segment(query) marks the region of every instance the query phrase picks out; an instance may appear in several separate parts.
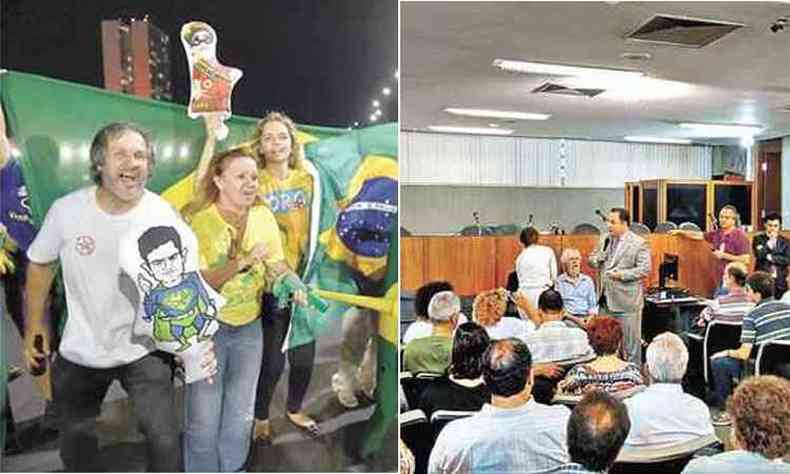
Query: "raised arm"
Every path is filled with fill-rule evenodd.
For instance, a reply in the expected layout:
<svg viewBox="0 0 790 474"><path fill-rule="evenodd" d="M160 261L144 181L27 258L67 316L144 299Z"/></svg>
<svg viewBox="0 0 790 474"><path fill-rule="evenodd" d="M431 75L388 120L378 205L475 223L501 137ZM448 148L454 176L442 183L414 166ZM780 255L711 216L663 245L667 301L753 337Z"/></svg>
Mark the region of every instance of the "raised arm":
<svg viewBox="0 0 790 474"><path fill-rule="evenodd" d="M199 184L207 172L211 159L214 154L216 142L216 130L221 122L217 116L213 115L208 115L203 117L204 124L206 132L206 138L200 159L200 160L196 169L193 191L196 195L199 189Z"/></svg>

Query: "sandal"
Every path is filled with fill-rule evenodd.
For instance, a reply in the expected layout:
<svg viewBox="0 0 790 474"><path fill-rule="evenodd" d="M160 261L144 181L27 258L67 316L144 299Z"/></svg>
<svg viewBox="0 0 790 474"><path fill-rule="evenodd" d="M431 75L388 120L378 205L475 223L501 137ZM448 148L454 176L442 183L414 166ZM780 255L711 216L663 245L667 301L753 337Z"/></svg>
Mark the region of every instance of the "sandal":
<svg viewBox="0 0 790 474"><path fill-rule="evenodd" d="M272 435L271 423L269 419L262 420L255 418L254 423L252 437L253 441L259 441L265 444L271 444L273 436Z"/></svg>
<svg viewBox="0 0 790 474"><path fill-rule="evenodd" d="M307 434L312 437L316 437L320 435L320 427L316 421L307 415L301 412L294 413L286 412L286 419L292 424Z"/></svg>

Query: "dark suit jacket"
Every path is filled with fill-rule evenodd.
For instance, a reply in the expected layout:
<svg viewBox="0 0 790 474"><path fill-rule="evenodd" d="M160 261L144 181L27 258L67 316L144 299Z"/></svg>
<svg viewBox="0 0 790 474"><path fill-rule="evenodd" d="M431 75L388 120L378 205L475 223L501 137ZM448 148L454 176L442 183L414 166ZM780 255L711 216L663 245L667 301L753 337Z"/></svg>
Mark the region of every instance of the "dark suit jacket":
<svg viewBox="0 0 790 474"><path fill-rule="evenodd" d="M756 264L755 269L759 271L772 272L772 264L777 267L776 287L783 290L787 289L786 279L788 268L790 264L790 241L782 236L778 236L776 245L772 251L767 245L768 238L766 233L755 235L752 242L752 249L756 259ZM768 255L771 255L771 261L768 260Z"/></svg>

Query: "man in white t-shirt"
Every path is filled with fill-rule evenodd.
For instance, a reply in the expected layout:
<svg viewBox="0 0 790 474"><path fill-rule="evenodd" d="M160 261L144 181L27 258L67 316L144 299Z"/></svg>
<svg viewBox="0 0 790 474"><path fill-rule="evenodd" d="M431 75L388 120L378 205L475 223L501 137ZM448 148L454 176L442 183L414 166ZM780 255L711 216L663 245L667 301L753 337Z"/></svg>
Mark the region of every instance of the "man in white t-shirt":
<svg viewBox="0 0 790 474"><path fill-rule="evenodd" d="M66 294L68 316L52 372L53 396L61 421L61 455L66 471L108 470L97 464L98 442L95 429L102 402L111 382L117 378L129 395L140 429L146 437L149 471L174 472L183 470L170 356L156 351L152 340L133 336L132 330L136 312L136 285L119 267L119 240L132 225L150 217L179 217L167 202L145 189L154 161L152 145L147 133L133 124L113 123L99 131L93 141L90 152L92 178L97 185L77 190L57 200L49 210L38 234L28 251L29 264L26 291L28 322L25 333L25 355L29 366L36 367L49 353L50 330L44 322L45 302L54 278L57 264L61 264ZM44 343L36 348L37 337Z"/></svg>

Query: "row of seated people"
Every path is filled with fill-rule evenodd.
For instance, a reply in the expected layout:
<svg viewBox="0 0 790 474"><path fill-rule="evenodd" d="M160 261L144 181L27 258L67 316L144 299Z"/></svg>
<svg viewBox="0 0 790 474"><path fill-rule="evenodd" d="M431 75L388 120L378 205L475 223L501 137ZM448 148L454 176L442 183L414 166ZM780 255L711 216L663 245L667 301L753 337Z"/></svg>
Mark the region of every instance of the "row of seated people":
<svg viewBox="0 0 790 474"><path fill-rule="evenodd" d="M701 315L700 324L720 318L730 321L743 320L746 328L744 344L762 343L783 335L782 329L790 326L790 306L772 299L774 283L770 275L758 271L746 277L745 268L731 264L724 279L730 294L718 297ZM464 359L464 355L480 354L488 339L501 339L501 321L485 326L463 325L455 332L456 340L448 346L452 356L438 357L433 361L441 367L450 367L449 374L417 400L412 394L412 406L424 409L428 416L439 409L474 410L486 403L487 388L478 375L468 370L475 364ZM617 348L621 345L622 331L617 321L607 317L598 317L588 321L586 338L599 356L590 363L578 365L569 370L565 379L559 382L559 392L555 398L562 400L564 395L578 395L596 388L623 393L642 384L639 369L617 357ZM554 394L552 389L562 371L549 362L566 360L585 351L573 352L580 345L573 342L576 329L553 324L562 318L550 289L542 294L538 310L538 330L516 332L512 334L524 342L535 353L533 397L537 402L550 403ZM459 319L460 306L451 292L445 292L428 311L434 323L444 327L443 334L452 335L452 321ZM507 295L501 291L483 292L475 299L473 314L476 321L486 323L501 317L503 302ZM724 402L732 389L732 377L742 375L742 364L736 361L738 371L734 372L732 360L718 372L714 372L716 406L723 408ZM689 403L701 407L692 425L710 427L709 412L702 401L683 393L679 382L685 372L688 356L684 346L684 356L674 360L684 362L680 374L675 373L677 391ZM653 399L657 407L666 408L667 395L652 389L644 392L656 394ZM717 368L720 360L738 351L723 351L712 361ZM557 337L534 337L545 323L549 323L547 334ZM404 356L404 364L408 370L411 358L408 344ZM728 417L722 409L715 419L719 424ZM443 405L443 400L463 401L457 405ZM756 316L770 316L755 324ZM562 346L572 349L567 355L562 353ZM662 338L679 339L666 333ZM644 372L649 373L651 366L648 362ZM473 387L468 398L462 395ZM641 395L634 400L648 399ZM725 377L715 377L720 371ZM696 412L683 409L687 414Z"/></svg>
<svg viewBox="0 0 790 474"><path fill-rule="evenodd" d="M540 404L533 395L534 381L533 363L528 345L515 338L492 341L480 357L480 374L490 397L477 411L444 426L430 447L416 445L414 439L407 439L409 452L429 453L428 473L481 472L603 472L611 467L623 446L623 454L618 459L639 459L639 453L670 453L678 445L700 447L715 439L707 408L700 400L683 393L680 382L688 357L685 346L678 336L666 333L654 339L647 351L647 365L650 383L646 389L622 401L603 390L591 390L582 397L572 413L566 406ZM790 465L782 461L790 452L790 433L786 428L790 419L790 381L773 376L751 378L741 384L728 402L728 410L735 420L732 439L734 450L704 459L695 460L683 471L695 473L732 472L739 467L747 468L744 472L790 472ZM687 459L667 472L680 472ZM408 470L411 457L405 452L402 456ZM417 471L427 469L416 461Z"/></svg>
<svg viewBox="0 0 790 474"><path fill-rule="evenodd" d="M598 357L593 363L576 368L571 379L588 376L601 377L601 371L617 375L607 375L613 385L625 383L640 370L634 365L625 363L615 355L621 347L621 328L617 327L617 337L613 337L613 329L606 319L595 318L584 320L570 315L567 305L559 293L549 288L540 295L538 309L533 309L522 295L499 290L483 292L476 297L473 306L473 319L483 326L491 339L516 337L528 344L535 360L537 377L536 394L549 393L562 369L557 363L566 366L591 357L591 345ZM790 293L778 302L773 299L774 281L770 274L758 271L748 276L746 267L741 262L733 262L726 266L723 279L726 292L710 302L700 315L694 332L687 337L693 355L692 364L694 375L702 371L696 369L702 365L707 378L713 382L712 404L721 409L728 394L732 392L731 380L741 374L745 362L756 354L756 350L732 351L741 345L749 349L756 344L790 341ZM468 320L460 313L457 302L453 305L444 304L443 311L434 311L427 321L419 321L408 328L404 336L405 347L403 361L404 369L413 373L424 372L443 373L450 362L452 332L459 322ZM428 304L437 293L453 288L446 282L432 282L418 290L415 303L417 313L428 313ZM711 337L703 352L696 343L711 326L711 322L730 325L721 338ZM521 318L503 317L508 299L516 301ZM567 381L561 384L562 391L577 395L581 393L574 383ZM714 421L718 424L728 424L722 409L722 415ZM771 317L756 324L757 316L768 313ZM747 330L741 335L741 324L745 321ZM705 398L704 386L702 392L694 391L701 398ZM713 337L721 333L708 331Z"/></svg>

